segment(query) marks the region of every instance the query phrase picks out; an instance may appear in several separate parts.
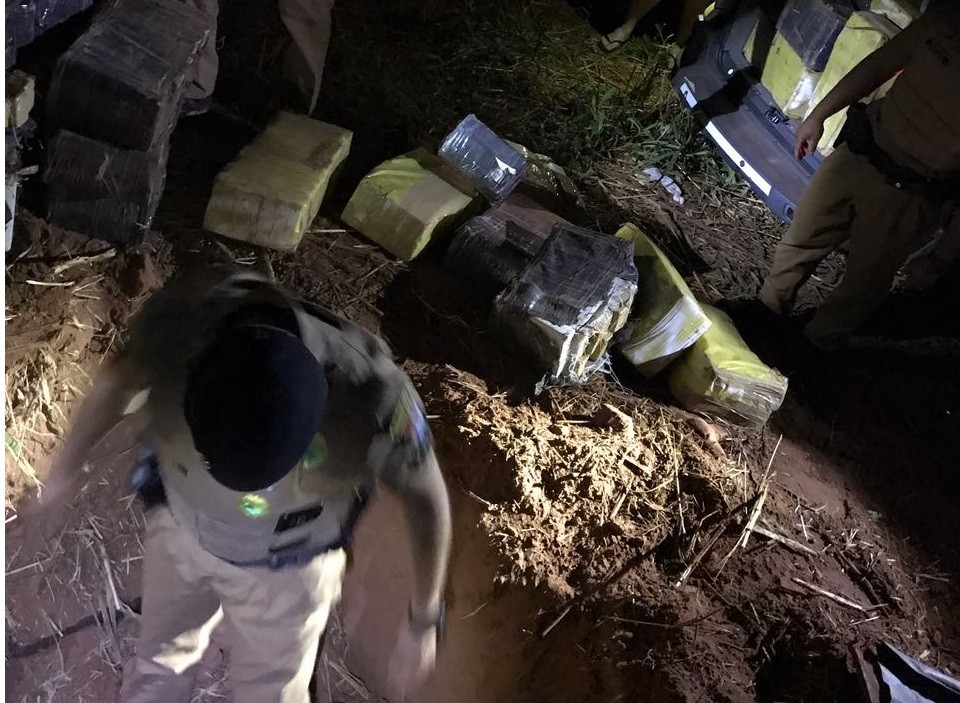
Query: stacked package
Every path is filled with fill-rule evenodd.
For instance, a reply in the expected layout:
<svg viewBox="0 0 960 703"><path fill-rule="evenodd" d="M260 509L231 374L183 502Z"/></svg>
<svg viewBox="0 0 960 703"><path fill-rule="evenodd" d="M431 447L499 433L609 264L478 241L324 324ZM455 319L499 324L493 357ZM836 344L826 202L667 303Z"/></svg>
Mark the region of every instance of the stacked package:
<svg viewBox="0 0 960 703"><path fill-rule="evenodd" d="M714 414L739 424L756 427L762 426L781 405L787 390L787 379L774 369L767 366L750 350L727 315L712 307L704 305L703 309L711 322L710 327L680 360L672 366L669 376L669 386L675 397L690 411Z"/></svg>
<svg viewBox="0 0 960 703"><path fill-rule="evenodd" d="M523 271L540 249L555 225L567 222L562 218L546 210L522 195L515 193L487 212L471 219L456 232L444 259L445 266L467 278L482 294L492 296L500 292Z"/></svg>
<svg viewBox="0 0 960 703"><path fill-rule="evenodd" d="M526 161L520 153L471 114L466 117L445 139L438 153L442 159L465 174L477 190L492 202L498 202L506 198L519 184L526 169Z"/></svg>
<svg viewBox="0 0 960 703"><path fill-rule="evenodd" d="M120 158L116 163L143 165L145 160L153 163L145 188L123 188L102 197L91 197L91 193L102 194L102 175L95 169L83 175L64 168L52 169L44 178L51 186L50 217L57 223L94 236L125 244L139 244L148 231L163 188L167 143L178 116L186 80L199 50L212 32L208 22L200 12L179 0L121 0L98 15L91 27L59 60L51 84L48 111L51 124L73 135L56 140L55 146L71 151L62 155L51 149L52 163L93 163L99 158ZM113 150L140 152L140 156L115 156Z"/></svg>
<svg viewBox="0 0 960 703"><path fill-rule="evenodd" d="M408 261L419 255L431 242L445 238L474 213L479 199L454 186L461 177L439 158L422 149L418 150L381 164L363 178L341 215L343 221L399 258Z"/></svg>
<svg viewBox="0 0 960 703"><path fill-rule="evenodd" d="M578 382L605 363L608 343L626 321L637 289L637 271L633 261L633 245L621 239L583 229L561 224L557 226L536 256L521 274L497 297L491 322L493 327L536 361L551 382Z"/></svg>
<svg viewBox="0 0 960 703"><path fill-rule="evenodd" d="M881 15L902 30L908 26L920 16L920 9L914 0L872 0L870 4L870 11L877 14Z"/></svg>
<svg viewBox="0 0 960 703"><path fill-rule="evenodd" d="M617 237L634 243L634 259L638 272L639 280L633 315L618 336L618 348L644 375L650 377L662 371L669 363L697 341L710 327L711 322L676 269L658 247L638 227L627 223L617 233Z"/></svg>
<svg viewBox="0 0 960 703"><path fill-rule="evenodd" d="M27 121L35 103L35 79L31 76L18 70L14 70L6 73L6 127L14 130L23 126Z"/></svg>
<svg viewBox="0 0 960 703"><path fill-rule="evenodd" d="M774 38L762 71L762 82L770 91L777 105L791 118L802 118L809 106L821 74L825 67L833 46L853 8L844 0L790 0L781 14L777 26L778 31Z"/></svg>
<svg viewBox="0 0 960 703"><path fill-rule="evenodd" d="M25 46L50 29L92 6L92 0L7 0L5 4L6 17L5 52L7 69L11 68L16 60L17 49Z"/></svg>
<svg viewBox="0 0 960 703"><path fill-rule="evenodd" d="M332 179L349 152L352 138L351 132L307 117L281 112L269 127L217 176L204 219L204 227L212 232L255 244L283 251L295 251L306 230L316 216Z"/></svg>
<svg viewBox="0 0 960 703"><path fill-rule="evenodd" d="M808 113L863 59L888 41L900 31L898 27L886 18L872 12L855 12L848 21L836 41L833 51L817 86ZM845 122L847 109L845 109L826 120L823 135L817 148L824 154L832 152L834 142ZM867 102L882 96L890 88L888 83L862 99Z"/></svg>
<svg viewBox="0 0 960 703"><path fill-rule="evenodd" d="M506 143L518 152L526 162L526 168L517 187L517 193L522 194L546 207L567 217L574 217L583 207L582 197L577 186L564 170L546 155L533 152L526 147L508 140Z"/></svg>
<svg viewBox="0 0 960 703"><path fill-rule="evenodd" d="M140 242L149 231L150 222L162 195L168 149L165 140L149 151L119 149L65 130L60 130L48 144L48 158L43 180L49 184L49 213L51 220L61 226L100 239L118 242Z"/></svg>

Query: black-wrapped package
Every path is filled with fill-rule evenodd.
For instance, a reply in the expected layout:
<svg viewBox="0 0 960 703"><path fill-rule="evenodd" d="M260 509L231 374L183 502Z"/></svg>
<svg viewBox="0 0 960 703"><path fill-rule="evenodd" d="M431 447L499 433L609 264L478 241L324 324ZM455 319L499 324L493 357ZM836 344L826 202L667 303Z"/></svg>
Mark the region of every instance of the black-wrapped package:
<svg viewBox="0 0 960 703"><path fill-rule="evenodd" d="M43 176L45 182L65 189L77 197L92 199L114 197L126 200L146 201L159 198L163 188L168 149L167 142L163 142L149 152L119 149L62 129L47 143L47 161Z"/></svg>
<svg viewBox="0 0 960 703"><path fill-rule="evenodd" d="M148 233L163 191L168 148L166 140L149 152L124 150L66 131L59 131L48 145L47 163L42 178L49 186L49 220L57 225L96 238L123 244L138 245Z"/></svg>
<svg viewBox="0 0 960 703"><path fill-rule="evenodd" d="M801 58L805 66L813 72L823 72L838 37L850 16L856 9L849 0L789 0L778 21L777 29Z"/></svg>
<svg viewBox="0 0 960 703"><path fill-rule="evenodd" d="M35 19L36 35L40 35L92 6L92 0L35 0L36 12Z"/></svg>
<svg viewBox="0 0 960 703"><path fill-rule="evenodd" d="M593 371L604 366L608 343L626 321L637 289L638 273L633 260L633 244L618 238L565 224L555 226L549 238L527 267L496 299L491 321L493 329L532 359L551 382L581 382Z"/></svg>
<svg viewBox="0 0 960 703"><path fill-rule="evenodd" d="M36 7L34 0L8 0L5 4L5 41L8 52L11 48L15 50L32 42L36 35L35 27Z"/></svg>
<svg viewBox="0 0 960 703"><path fill-rule="evenodd" d="M48 218L50 222L69 230L75 231L90 237L125 245L136 246L142 242L149 232L158 202L143 202L127 201L112 197L96 199L84 199L62 188L51 186L48 191Z"/></svg>
<svg viewBox="0 0 960 703"><path fill-rule="evenodd" d="M186 79L198 52L211 33L209 22L199 11L179 0L121 0L97 16L89 30L77 40L58 62L50 89L49 114L53 125L124 148L146 151L166 140L176 123Z"/></svg>
<svg viewBox="0 0 960 703"><path fill-rule="evenodd" d="M514 193L503 202L482 215L472 218L456 232L444 258L444 266L462 275L482 294L494 297L521 273L540 249L555 224L567 222L564 219L542 208L524 196Z"/></svg>

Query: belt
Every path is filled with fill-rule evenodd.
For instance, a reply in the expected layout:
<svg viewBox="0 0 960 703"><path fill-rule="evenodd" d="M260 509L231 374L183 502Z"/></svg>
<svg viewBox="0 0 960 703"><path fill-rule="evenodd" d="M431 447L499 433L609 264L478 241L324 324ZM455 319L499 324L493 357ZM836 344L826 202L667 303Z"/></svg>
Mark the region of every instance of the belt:
<svg viewBox="0 0 960 703"><path fill-rule="evenodd" d="M233 565L246 568L268 568L272 570L277 570L291 566L303 565L320 555L334 550L346 548L352 540L353 532L359 518L369 502L371 491L364 489L360 489L356 497L338 538L330 543L303 548L293 545L273 553L269 556L262 559L244 561L224 560Z"/></svg>

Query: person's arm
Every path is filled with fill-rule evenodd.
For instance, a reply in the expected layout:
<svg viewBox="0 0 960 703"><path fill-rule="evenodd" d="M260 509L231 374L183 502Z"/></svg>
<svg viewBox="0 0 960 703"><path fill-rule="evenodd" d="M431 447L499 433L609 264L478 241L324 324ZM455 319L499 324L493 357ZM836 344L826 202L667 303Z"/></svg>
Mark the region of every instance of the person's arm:
<svg viewBox="0 0 960 703"><path fill-rule="evenodd" d="M71 493L82 473L82 469L92 448L119 422L125 409L142 385L134 364L128 357L123 356L108 363L100 372L74 414L66 439L44 480L44 487L40 495L40 502L44 508L55 507Z"/></svg>
<svg viewBox="0 0 960 703"><path fill-rule="evenodd" d="M414 476L395 492L401 502L412 549L414 574L410 608L411 624L422 629L438 622L440 616L442 597L451 545L451 522L449 498L436 457L431 449Z"/></svg>
<svg viewBox="0 0 960 703"><path fill-rule="evenodd" d="M824 123L828 118L874 92L905 67L925 32L925 24L922 20L914 23L858 63L817 105L799 127L795 140L795 156L799 159L816 150L824 129Z"/></svg>

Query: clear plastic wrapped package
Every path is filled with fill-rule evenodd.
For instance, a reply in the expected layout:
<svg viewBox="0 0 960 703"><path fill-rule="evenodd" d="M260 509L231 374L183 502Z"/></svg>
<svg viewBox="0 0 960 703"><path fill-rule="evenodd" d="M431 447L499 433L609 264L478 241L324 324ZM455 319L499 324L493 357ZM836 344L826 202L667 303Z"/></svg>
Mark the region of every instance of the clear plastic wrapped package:
<svg viewBox="0 0 960 703"><path fill-rule="evenodd" d="M549 383L581 382L592 372L602 367L607 359L607 347L613 336L626 322L637 288L637 271L633 261L633 245L625 240L568 225L554 226L553 232L529 265L496 299L491 321L491 327L533 359L546 374Z"/></svg>
<svg viewBox="0 0 960 703"><path fill-rule="evenodd" d="M400 259L409 261L416 257L433 242L446 237L477 211L480 200L476 193L469 195L451 184L457 174L439 158L423 149L419 149L379 165L363 178L342 213L343 221Z"/></svg>
<svg viewBox="0 0 960 703"><path fill-rule="evenodd" d="M520 144L507 140L507 144L514 148L527 161L527 167L517 188L517 192L548 208L570 219L583 208L582 196L577 186L564 170L549 157L532 151Z"/></svg>
<svg viewBox="0 0 960 703"><path fill-rule="evenodd" d="M836 40L849 17L856 8L849 0L788 0L777 23L777 29L798 55L803 64L812 72L823 72Z"/></svg>
<svg viewBox="0 0 960 703"><path fill-rule="evenodd" d="M92 6L92 0L35 0L36 8L36 26L38 36Z"/></svg>
<svg viewBox="0 0 960 703"><path fill-rule="evenodd" d="M59 131L49 143L47 164L42 177L48 185L48 214L50 221L60 226L93 237L122 244L139 245L147 235L163 191L168 146L165 141L149 152L121 149L66 131Z"/></svg>
<svg viewBox="0 0 960 703"><path fill-rule="evenodd" d="M120 0L98 15L89 29L59 59L52 79L48 105L50 117L54 125L127 149L148 150L167 139L176 123L187 74L198 52L211 33L210 23L199 11L178 0Z"/></svg>
<svg viewBox="0 0 960 703"><path fill-rule="evenodd" d="M713 324L671 368L669 375L669 387L676 398L689 410L717 415L737 424L758 427L766 423L772 413L781 406L789 384L785 377L762 362L748 347L727 315L711 306L703 305L703 309Z"/></svg>
<svg viewBox="0 0 960 703"><path fill-rule="evenodd" d="M638 288L631 317L617 336L617 347L632 364L644 375L650 377L662 371L669 363L697 341L710 327L710 320L679 273L659 248L638 227L627 223L617 232L617 236L634 243L634 259L639 275Z"/></svg>
<svg viewBox="0 0 960 703"><path fill-rule="evenodd" d="M461 274L484 295L496 295L521 273L540 249L555 225L566 221L515 192L503 202L485 213L473 218L457 230L443 260L446 267Z"/></svg>
<svg viewBox="0 0 960 703"><path fill-rule="evenodd" d="M870 3L870 11L877 14L881 15L890 21L900 29L904 29L908 26L920 16L920 2L912 0L872 0Z"/></svg>
<svg viewBox="0 0 960 703"><path fill-rule="evenodd" d="M34 0L5 0L5 42L8 49L16 50L32 42L36 35L36 6Z"/></svg>
<svg viewBox="0 0 960 703"><path fill-rule="evenodd" d="M442 159L465 174L481 194L493 202L498 202L506 198L519 184L528 164L522 155L471 114L464 119L445 139L439 152Z"/></svg>

